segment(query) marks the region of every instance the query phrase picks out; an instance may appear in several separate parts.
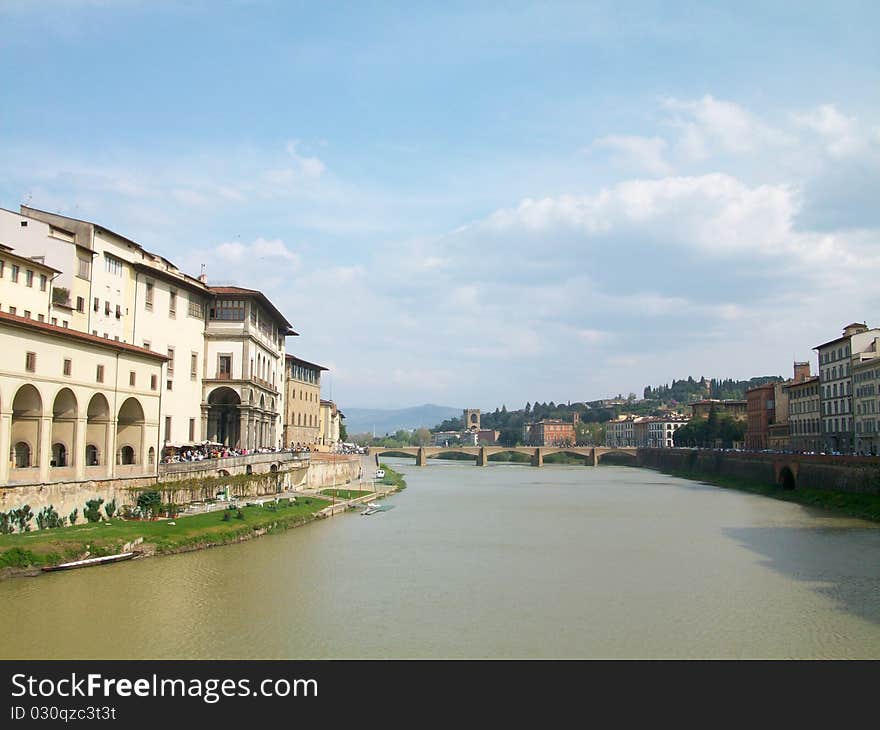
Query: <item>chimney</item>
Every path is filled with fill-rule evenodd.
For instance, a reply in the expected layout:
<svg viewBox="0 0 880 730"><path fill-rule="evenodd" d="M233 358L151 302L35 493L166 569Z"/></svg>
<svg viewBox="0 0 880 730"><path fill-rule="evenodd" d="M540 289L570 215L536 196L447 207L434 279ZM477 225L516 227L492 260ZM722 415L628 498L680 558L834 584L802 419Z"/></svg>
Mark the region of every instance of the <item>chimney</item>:
<svg viewBox="0 0 880 730"><path fill-rule="evenodd" d="M794 382L797 383L803 382L811 376L810 369L810 362L796 362L794 364Z"/></svg>
<svg viewBox="0 0 880 730"><path fill-rule="evenodd" d="M206 285L207 285L207 276L204 272L198 276L199 281Z"/></svg>

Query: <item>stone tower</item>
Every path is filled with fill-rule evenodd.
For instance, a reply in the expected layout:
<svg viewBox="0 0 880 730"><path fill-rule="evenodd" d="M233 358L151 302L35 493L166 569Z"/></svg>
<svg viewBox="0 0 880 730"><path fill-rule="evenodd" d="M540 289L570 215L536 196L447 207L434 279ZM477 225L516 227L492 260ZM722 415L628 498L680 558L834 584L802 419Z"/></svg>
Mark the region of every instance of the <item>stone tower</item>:
<svg viewBox="0 0 880 730"><path fill-rule="evenodd" d="M480 409L465 409L463 412L464 426L465 430L474 431L479 431L481 427L480 424Z"/></svg>

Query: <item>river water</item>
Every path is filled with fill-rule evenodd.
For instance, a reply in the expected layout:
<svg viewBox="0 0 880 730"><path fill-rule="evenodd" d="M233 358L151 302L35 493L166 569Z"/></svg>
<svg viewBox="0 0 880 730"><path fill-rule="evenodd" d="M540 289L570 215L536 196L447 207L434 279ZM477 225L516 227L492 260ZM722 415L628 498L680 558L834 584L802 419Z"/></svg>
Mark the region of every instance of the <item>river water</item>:
<svg viewBox="0 0 880 730"><path fill-rule="evenodd" d="M758 496L713 487L643 469L616 467L490 465L480 469L467 462L432 462L425 468L388 458L406 477L410 487L384 501L391 509L367 518L353 512L236 546L0 582L0 658L880 658L880 526Z"/></svg>

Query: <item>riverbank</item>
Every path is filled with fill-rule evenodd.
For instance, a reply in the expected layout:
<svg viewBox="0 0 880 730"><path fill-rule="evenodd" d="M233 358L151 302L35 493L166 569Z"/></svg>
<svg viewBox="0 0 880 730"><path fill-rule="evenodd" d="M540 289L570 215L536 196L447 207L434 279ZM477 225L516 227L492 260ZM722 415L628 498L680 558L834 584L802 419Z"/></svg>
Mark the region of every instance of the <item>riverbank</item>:
<svg viewBox="0 0 880 730"><path fill-rule="evenodd" d="M737 477L699 474L690 471L659 469L655 467L644 467L693 481L699 481L718 487L748 492L805 506L821 508L848 516L864 519L875 522L880 522L880 495L800 488L789 490L782 487L763 484Z"/></svg>
<svg viewBox="0 0 880 730"><path fill-rule="evenodd" d="M385 486L395 487L397 491L405 489L407 485L403 475L392 468L385 463L381 463L379 467L385 471L385 476L381 479L379 483Z"/></svg>

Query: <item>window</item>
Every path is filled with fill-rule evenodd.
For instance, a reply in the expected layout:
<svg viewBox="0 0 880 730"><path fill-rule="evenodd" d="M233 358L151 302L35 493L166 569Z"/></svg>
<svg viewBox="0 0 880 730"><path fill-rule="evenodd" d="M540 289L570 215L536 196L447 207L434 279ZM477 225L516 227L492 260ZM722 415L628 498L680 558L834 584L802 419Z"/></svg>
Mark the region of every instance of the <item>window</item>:
<svg viewBox="0 0 880 730"><path fill-rule="evenodd" d="M45 316L42 314L38 314L38 321L40 322L44 322L45 320Z"/></svg>
<svg viewBox="0 0 880 730"><path fill-rule="evenodd" d="M93 301L93 310L94 312L98 312L100 307L100 301L98 297L95 297Z"/></svg>
<svg viewBox="0 0 880 730"><path fill-rule="evenodd" d="M18 282L20 267L14 264L11 267L11 278L12 282Z"/></svg>
<svg viewBox="0 0 880 730"><path fill-rule="evenodd" d="M24 310L24 317L30 319L31 317L31 311L29 310Z"/></svg>
<svg viewBox="0 0 880 730"><path fill-rule="evenodd" d="M77 297L76 311L82 313L84 313L84 308L85 304L84 299L83 297Z"/></svg>
<svg viewBox="0 0 880 730"><path fill-rule="evenodd" d="M16 315L17 311L17 309L16 307L10 306L9 309L9 313L12 315Z"/></svg>
<svg viewBox="0 0 880 730"><path fill-rule="evenodd" d="M5 266L5 262L6 261L0 260L0 278L2 278L4 272Z"/></svg>
<svg viewBox="0 0 880 730"><path fill-rule="evenodd" d="M177 317L176 316L177 296L176 291L172 290L169 293L169 316L173 318Z"/></svg>
<svg viewBox="0 0 880 730"><path fill-rule="evenodd" d="M25 364L27 372L35 372L36 358L36 353L32 352L26 352L26 362Z"/></svg>
<svg viewBox="0 0 880 730"><path fill-rule="evenodd" d="M193 381L197 378L198 362L198 352L191 352L191 361L190 376Z"/></svg>
<svg viewBox="0 0 880 730"><path fill-rule="evenodd" d="M122 276L123 268L123 264L121 260L105 253L105 271L115 276Z"/></svg>
<svg viewBox="0 0 880 730"><path fill-rule="evenodd" d="M135 371L130 371L129 381L129 385L133 388L136 384L136 375Z"/></svg>
<svg viewBox="0 0 880 730"><path fill-rule="evenodd" d="M96 372L96 382L100 383L104 383L104 365L97 365Z"/></svg>
<svg viewBox="0 0 880 730"><path fill-rule="evenodd" d="M213 307L210 308L209 315L210 319L232 321L244 321L245 315L245 300L216 300Z"/></svg>
<svg viewBox="0 0 880 730"><path fill-rule="evenodd" d="M169 443L171 439L171 425L172 421L171 416L165 416L165 431L164 440Z"/></svg>
<svg viewBox="0 0 880 730"><path fill-rule="evenodd" d="M26 270L26 287L33 287L34 272L31 270Z"/></svg>
<svg viewBox="0 0 880 730"><path fill-rule="evenodd" d="M97 337L98 335L97 330L92 330L92 335Z"/></svg>
<svg viewBox="0 0 880 730"><path fill-rule="evenodd" d="M111 307L110 302L105 300L105 305L104 309L105 315L109 316L111 311Z"/></svg>
<svg viewBox="0 0 880 730"><path fill-rule="evenodd" d="M229 379L231 376L231 371L232 359L231 355L218 355L218 379Z"/></svg>
<svg viewBox="0 0 880 730"><path fill-rule="evenodd" d="M148 341L144 341L143 344L143 348L147 350L150 350L150 344L152 344Z"/></svg>
<svg viewBox="0 0 880 730"><path fill-rule="evenodd" d="M167 367L167 372L169 376L173 375L174 371L174 347L167 347L167 355L169 359Z"/></svg>
<svg viewBox="0 0 880 730"><path fill-rule="evenodd" d="M78 267L77 276L86 280L90 279L91 264L90 260L78 257Z"/></svg>
<svg viewBox="0 0 880 730"><path fill-rule="evenodd" d="M154 391L157 389L157 377L154 373L151 377L150 385L150 389Z"/></svg>
<svg viewBox="0 0 880 730"><path fill-rule="evenodd" d="M190 442L194 442L195 438L195 419L190 417L189 422L189 431L188 438Z"/></svg>
<svg viewBox="0 0 880 730"><path fill-rule="evenodd" d="M67 328L69 327L69 323L67 320L63 320L62 322L62 326L63 328ZM118 337L117 338L118 340Z"/></svg>
<svg viewBox="0 0 880 730"><path fill-rule="evenodd" d="M189 300L188 311L189 316L200 319L204 319L204 307L202 302L193 295L191 295Z"/></svg>
<svg viewBox="0 0 880 730"><path fill-rule="evenodd" d="M40 283L40 290L42 291L46 291L47 287L48 280L46 275L42 274L41 274L39 279Z"/></svg>
<svg viewBox="0 0 880 730"><path fill-rule="evenodd" d="M66 377L71 375L72 361L69 359L64 359L63 364L63 373Z"/></svg>
<svg viewBox="0 0 880 730"><path fill-rule="evenodd" d="M153 306L153 296L154 286L153 282L148 281L145 285L145 309L151 310Z"/></svg>
<svg viewBox="0 0 880 730"><path fill-rule="evenodd" d="M115 317L118 319L122 318L121 317L121 307L120 305L116 305L115 310Z"/></svg>

